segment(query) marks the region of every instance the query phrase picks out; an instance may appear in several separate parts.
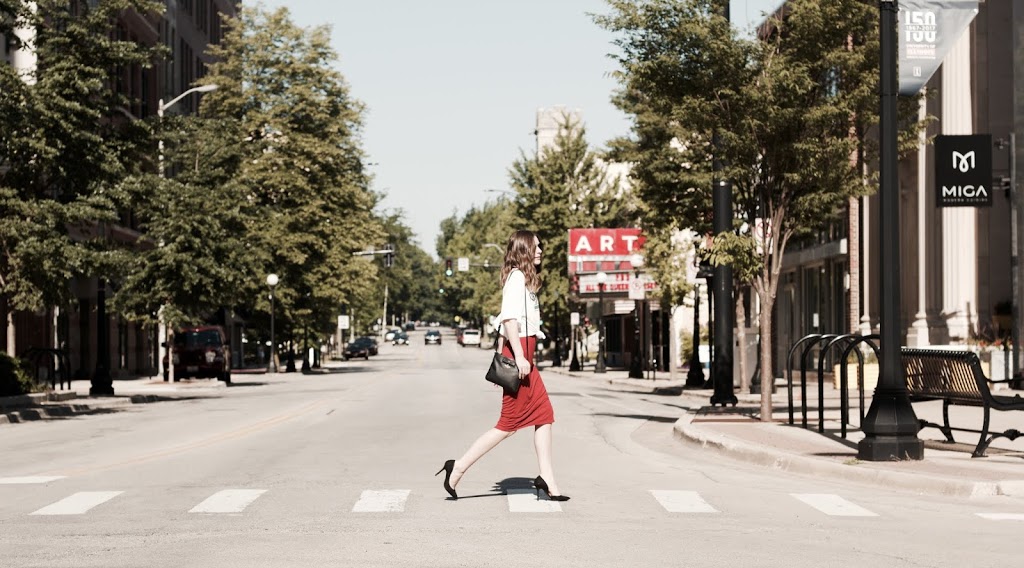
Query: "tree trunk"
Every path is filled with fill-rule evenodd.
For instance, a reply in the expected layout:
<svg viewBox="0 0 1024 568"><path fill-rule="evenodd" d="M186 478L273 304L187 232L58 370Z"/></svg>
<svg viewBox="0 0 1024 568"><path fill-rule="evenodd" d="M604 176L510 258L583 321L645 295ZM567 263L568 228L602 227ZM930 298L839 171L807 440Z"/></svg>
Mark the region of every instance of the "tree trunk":
<svg viewBox="0 0 1024 568"><path fill-rule="evenodd" d="M774 386L772 351L772 317L774 298L770 293L759 294L761 303L759 318L759 327L761 340L759 345L761 362L760 372L761 382L761 421L766 422L772 421L772 393Z"/></svg>

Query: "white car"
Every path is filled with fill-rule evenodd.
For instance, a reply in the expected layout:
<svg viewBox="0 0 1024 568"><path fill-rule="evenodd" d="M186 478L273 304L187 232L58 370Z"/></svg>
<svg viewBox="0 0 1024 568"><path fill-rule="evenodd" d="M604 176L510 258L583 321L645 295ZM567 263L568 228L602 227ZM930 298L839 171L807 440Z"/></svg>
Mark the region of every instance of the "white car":
<svg viewBox="0 0 1024 568"><path fill-rule="evenodd" d="M463 331L461 343L463 347L470 345L474 345L479 346L481 343L481 334L480 330L472 329L467 329Z"/></svg>

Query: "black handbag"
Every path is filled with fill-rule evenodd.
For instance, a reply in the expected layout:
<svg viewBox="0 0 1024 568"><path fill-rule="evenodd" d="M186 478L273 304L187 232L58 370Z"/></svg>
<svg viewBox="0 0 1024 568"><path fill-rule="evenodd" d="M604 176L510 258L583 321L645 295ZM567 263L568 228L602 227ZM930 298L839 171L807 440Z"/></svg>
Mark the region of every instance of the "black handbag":
<svg viewBox="0 0 1024 568"><path fill-rule="evenodd" d="M518 392L521 382L518 368L514 360L503 355L495 351L490 367L485 376L486 380L502 387L510 394L515 394Z"/></svg>
<svg viewBox="0 0 1024 568"><path fill-rule="evenodd" d="M515 360L505 356L501 352L501 347L503 339L499 329L498 342L498 348L494 355L490 366L485 376L486 380L499 386L503 387L506 393L513 395L517 394L521 384L521 379L519 375L519 370ZM523 333L526 333L528 325L528 307L524 290L524 328Z"/></svg>

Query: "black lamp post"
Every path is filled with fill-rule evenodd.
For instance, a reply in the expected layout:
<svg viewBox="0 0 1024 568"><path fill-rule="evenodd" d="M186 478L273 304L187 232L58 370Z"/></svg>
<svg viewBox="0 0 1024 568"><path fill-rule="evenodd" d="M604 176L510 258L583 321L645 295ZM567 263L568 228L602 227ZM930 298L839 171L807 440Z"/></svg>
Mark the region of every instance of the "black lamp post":
<svg viewBox="0 0 1024 568"><path fill-rule="evenodd" d="M643 300L634 298L634 309L633 313L634 331L634 347L628 374L628 378L643 378L643 350L641 336L641 332L640 311L643 304ZM631 256L630 262L634 270L634 278L639 280L640 276L640 268L643 264L643 255L635 254Z"/></svg>
<svg viewBox="0 0 1024 568"><path fill-rule="evenodd" d="M278 275L271 273L266 277L266 282L270 290L269 298L270 300L270 359L268 363L267 372L278 373L276 357L275 325L274 294L274 290L279 281Z"/></svg>
<svg viewBox="0 0 1024 568"><path fill-rule="evenodd" d="M98 280L97 297L97 359L94 374L91 381L90 396L114 396L110 372L109 341L109 323L106 311L106 281L102 278Z"/></svg>
<svg viewBox="0 0 1024 568"><path fill-rule="evenodd" d="M571 326L572 355L569 370L572 371L581 371L581 366L577 354L577 346L578 342L577 338L579 324L577 320L577 323ZM573 314L578 317L578 312Z"/></svg>
<svg viewBox="0 0 1024 568"><path fill-rule="evenodd" d="M605 324L603 314L603 295L606 282L608 278L606 272L599 272L596 277L598 282L599 296L598 310L599 340L597 361L595 367L595 373L606 373L605 354Z"/></svg>
<svg viewBox="0 0 1024 568"><path fill-rule="evenodd" d="M900 244L900 202L897 166L897 40L896 27L898 8L896 0L880 0L880 165L881 301L880 333L881 337L880 375L872 402L862 426L865 437L858 443L858 458L870 461L882 461L923 458L923 441L918 438L919 425L909 400L903 373L900 354L901 345Z"/></svg>
<svg viewBox="0 0 1024 568"><path fill-rule="evenodd" d="M705 378L701 362L699 357L700 335L699 313L700 309L700 284L695 282L694 289L694 317L692 347L692 351L689 364L689 368L685 385L692 388L702 388Z"/></svg>

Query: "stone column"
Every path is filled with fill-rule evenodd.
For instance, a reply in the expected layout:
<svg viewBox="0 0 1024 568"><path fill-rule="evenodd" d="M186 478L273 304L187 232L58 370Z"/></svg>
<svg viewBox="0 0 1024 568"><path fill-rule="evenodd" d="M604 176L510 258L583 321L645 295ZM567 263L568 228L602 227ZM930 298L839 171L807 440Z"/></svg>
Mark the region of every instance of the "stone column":
<svg viewBox="0 0 1024 568"><path fill-rule="evenodd" d="M907 337L907 346L922 347L930 345L927 312L927 203L928 182L927 167L927 132L922 128L919 137L919 145L917 153L917 238L918 244L917 257L918 265L917 269L918 275L917 310ZM920 101L918 119L924 121L927 117L926 91Z"/></svg>
<svg viewBox="0 0 1024 568"><path fill-rule="evenodd" d="M942 209L943 290L942 309L951 340L967 340L977 322L977 252L976 209L968 207L951 207ZM965 31L947 55L942 65L941 110L942 134L973 134L973 108L971 90L971 35L969 31Z"/></svg>
<svg viewBox="0 0 1024 568"><path fill-rule="evenodd" d="M861 198L860 219L864 229L861 234L861 257L864 261L860 263L862 308L859 333L863 335L868 335L872 333L871 317L872 307L870 302L871 292L873 288L871 277L871 262L874 257L870 249L871 239L871 216L870 199L867 195Z"/></svg>

